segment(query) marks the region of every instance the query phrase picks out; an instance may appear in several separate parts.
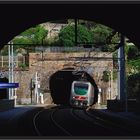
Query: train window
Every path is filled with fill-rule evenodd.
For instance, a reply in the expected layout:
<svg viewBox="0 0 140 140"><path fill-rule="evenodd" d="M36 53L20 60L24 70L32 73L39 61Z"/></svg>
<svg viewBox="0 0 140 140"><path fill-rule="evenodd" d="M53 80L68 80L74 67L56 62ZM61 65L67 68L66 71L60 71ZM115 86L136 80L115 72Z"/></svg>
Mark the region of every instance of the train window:
<svg viewBox="0 0 140 140"><path fill-rule="evenodd" d="M74 86L74 90L75 94L79 95L83 95L87 94L88 90L88 84L79 83L75 83Z"/></svg>

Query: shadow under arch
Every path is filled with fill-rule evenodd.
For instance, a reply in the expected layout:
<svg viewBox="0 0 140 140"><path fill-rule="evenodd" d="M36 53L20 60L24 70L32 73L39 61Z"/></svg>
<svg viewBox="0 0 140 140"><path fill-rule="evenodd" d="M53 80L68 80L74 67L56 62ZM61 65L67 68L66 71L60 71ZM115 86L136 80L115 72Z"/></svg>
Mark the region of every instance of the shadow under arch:
<svg viewBox="0 0 140 140"><path fill-rule="evenodd" d="M140 46L139 39L140 31L139 33L138 28L140 24L140 22L134 14L137 14L139 10L139 6L135 4L126 4L122 5L118 4L88 4L90 3L78 4L73 3L71 4L62 4L64 3L58 4L53 3L55 4L49 4L10 4L0 5L0 17L2 17L2 19L0 25L1 34L2 34L0 42L0 47L3 47L4 44L8 44L6 43L11 40L17 35L29 28L35 25L49 21L56 20L64 19L68 18L71 19L75 18L88 20L97 22L107 26L121 33L126 36L136 45ZM8 18L3 18L3 12L7 9L11 12L5 12L4 16ZM10 20L10 25L9 23L9 19L8 17L12 18L12 20ZM133 11L129 10L133 8ZM54 12L50 12L54 10L56 10ZM12 9L16 9L17 10L12 10Z"/></svg>

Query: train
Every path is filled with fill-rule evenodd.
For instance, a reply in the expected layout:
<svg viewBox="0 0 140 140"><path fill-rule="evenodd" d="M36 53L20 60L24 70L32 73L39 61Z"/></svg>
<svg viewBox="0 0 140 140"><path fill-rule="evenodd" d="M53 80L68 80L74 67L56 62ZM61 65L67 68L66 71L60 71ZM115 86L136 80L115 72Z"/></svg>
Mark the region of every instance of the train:
<svg viewBox="0 0 140 140"><path fill-rule="evenodd" d="M73 107L83 108L87 108L87 107L92 105L94 101L94 89L93 85L89 82L85 81L73 81L72 84L71 89L70 104Z"/></svg>
<svg viewBox="0 0 140 140"><path fill-rule="evenodd" d="M76 73L74 69L62 69L53 74L50 78L49 87L50 87L51 95L52 98L54 103L60 105L69 106L71 107L86 108L95 104L98 100L98 87L96 83L93 78L87 72L83 71L81 71L76 74L74 73ZM84 79L82 76L84 73ZM83 94L85 95L80 95Z"/></svg>

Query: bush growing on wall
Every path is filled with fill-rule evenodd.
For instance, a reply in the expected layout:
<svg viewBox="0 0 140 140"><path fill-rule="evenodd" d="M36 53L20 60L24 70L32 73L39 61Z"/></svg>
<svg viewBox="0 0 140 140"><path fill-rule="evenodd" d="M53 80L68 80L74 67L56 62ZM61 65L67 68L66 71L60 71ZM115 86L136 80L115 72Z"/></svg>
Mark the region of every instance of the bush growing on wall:
<svg viewBox="0 0 140 140"><path fill-rule="evenodd" d="M104 82L108 82L109 81L109 77L110 75L109 71L103 71L103 77L102 78Z"/></svg>
<svg viewBox="0 0 140 140"><path fill-rule="evenodd" d="M138 98L140 101L140 73L136 73L138 74L135 74L128 76L127 81L127 88L128 98L132 98L130 99L135 98L133 99Z"/></svg>

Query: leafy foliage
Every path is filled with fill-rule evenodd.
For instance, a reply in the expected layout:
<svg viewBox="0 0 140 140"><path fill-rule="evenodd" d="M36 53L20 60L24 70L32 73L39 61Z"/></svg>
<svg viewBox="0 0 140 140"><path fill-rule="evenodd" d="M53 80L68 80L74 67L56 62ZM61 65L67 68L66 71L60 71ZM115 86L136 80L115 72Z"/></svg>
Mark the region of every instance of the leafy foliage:
<svg viewBox="0 0 140 140"><path fill-rule="evenodd" d="M111 77L111 72L109 71L103 71L103 77L102 78L104 82L109 82L109 81ZM114 69L112 74L114 74L112 76L114 81L115 80L117 79L117 71L115 70Z"/></svg>
<svg viewBox="0 0 140 140"><path fill-rule="evenodd" d="M118 75L118 74L117 70L113 70L113 80L116 80Z"/></svg>
<svg viewBox="0 0 140 140"><path fill-rule="evenodd" d="M109 71L103 71L103 77L102 78L104 82L108 82L109 80L110 75Z"/></svg>
<svg viewBox="0 0 140 140"><path fill-rule="evenodd" d="M127 67L128 75L132 75L140 72L140 52L136 46L134 45L126 45L125 48L126 55L127 61Z"/></svg>
<svg viewBox="0 0 140 140"><path fill-rule="evenodd" d="M137 98L137 99L139 98L140 100L139 90L140 92L140 52L136 46L132 44L132 45L130 44L129 46L128 43L125 47L125 49L127 60L126 66L127 68L127 88L128 98L134 99Z"/></svg>
<svg viewBox="0 0 140 140"><path fill-rule="evenodd" d="M48 33L48 31L44 29L45 28L39 25L38 25L35 27L30 28L22 33L21 33L19 38L16 38L13 40L14 44L41 44L42 42L46 37ZM27 45L22 45L25 46L29 46Z"/></svg>
<svg viewBox="0 0 140 140"><path fill-rule="evenodd" d="M128 53L127 51L128 60L134 59L138 57L139 53L138 48L134 45L132 45L128 47Z"/></svg>
<svg viewBox="0 0 140 140"><path fill-rule="evenodd" d="M47 39L44 43L48 45L49 46L60 46L60 41L58 37L56 36L57 37L52 37Z"/></svg>
<svg viewBox="0 0 140 140"><path fill-rule="evenodd" d="M100 24L99 25L95 25L97 26L92 29L93 34L94 42L95 43L99 44L97 43L101 44L99 43L105 44L106 42L107 35L108 36L111 34L112 30L108 27L104 26Z"/></svg>
<svg viewBox="0 0 140 140"><path fill-rule="evenodd" d="M25 64L21 63L20 62L19 67L23 69L21 70L25 70L28 66Z"/></svg>
<svg viewBox="0 0 140 140"><path fill-rule="evenodd" d="M74 46L75 44L75 26L73 25L69 25L65 27L60 30L59 37L61 44L61 45L66 46ZM93 39L92 32L82 25L78 25L77 28L77 35L78 33L77 40L79 42L83 42L81 43L85 42L86 43L93 42Z"/></svg>
<svg viewBox="0 0 140 140"><path fill-rule="evenodd" d="M118 56L118 51L114 51L116 52L113 52L113 69L117 70L118 68L118 58L117 60Z"/></svg>
<svg viewBox="0 0 140 140"><path fill-rule="evenodd" d="M130 75L127 80L127 88L128 98L137 98L138 97L140 93L139 94L140 90L140 73L138 73L136 74Z"/></svg>
<svg viewBox="0 0 140 140"><path fill-rule="evenodd" d="M128 61L127 66L130 70L130 72L131 70L130 75L132 74L135 74L140 72L140 57L139 59L131 60Z"/></svg>
<svg viewBox="0 0 140 140"><path fill-rule="evenodd" d="M4 55L2 56L8 55L8 45L6 45L3 47L4 48L0 50L0 55Z"/></svg>
<svg viewBox="0 0 140 140"><path fill-rule="evenodd" d="M114 44L119 42L119 37L118 33L117 33L112 29L106 26L99 24L95 24L97 25L93 28L92 29L94 41L93 40L94 44L101 45L105 46L104 47L103 46L102 51L113 51L115 50L115 46L117 46ZM108 41L109 39L109 43Z"/></svg>
<svg viewBox="0 0 140 140"><path fill-rule="evenodd" d="M27 44L26 46L28 46L28 44L31 44L34 42L30 39L26 38L15 38L14 40L14 44ZM22 45L24 46L26 45Z"/></svg>
<svg viewBox="0 0 140 140"><path fill-rule="evenodd" d="M48 32L45 28L40 25L37 25L37 26L30 28L23 32L19 35L13 39L13 43L16 44L20 44L18 45L14 45L14 53L16 53L20 51L21 49L22 48L28 51L27 52L29 52L29 51L34 50L34 49L34 45L40 44L42 44L42 43L45 39L47 36ZM19 52L22 53L22 52L23 51ZM35 44L33 45L30 44Z"/></svg>

